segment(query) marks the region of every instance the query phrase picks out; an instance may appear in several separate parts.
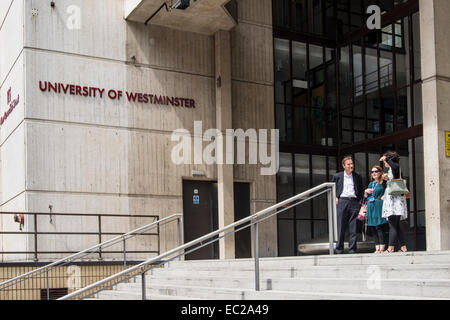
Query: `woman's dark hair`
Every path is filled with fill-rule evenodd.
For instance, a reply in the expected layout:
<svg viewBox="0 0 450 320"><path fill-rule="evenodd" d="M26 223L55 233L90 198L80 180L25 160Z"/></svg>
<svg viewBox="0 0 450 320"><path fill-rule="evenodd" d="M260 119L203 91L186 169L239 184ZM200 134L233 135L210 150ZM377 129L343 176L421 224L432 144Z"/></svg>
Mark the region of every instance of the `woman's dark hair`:
<svg viewBox="0 0 450 320"><path fill-rule="evenodd" d="M399 163L400 159L400 157L398 153L394 151L389 151L387 152L383 155L387 157L386 158L396 163Z"/></svg>

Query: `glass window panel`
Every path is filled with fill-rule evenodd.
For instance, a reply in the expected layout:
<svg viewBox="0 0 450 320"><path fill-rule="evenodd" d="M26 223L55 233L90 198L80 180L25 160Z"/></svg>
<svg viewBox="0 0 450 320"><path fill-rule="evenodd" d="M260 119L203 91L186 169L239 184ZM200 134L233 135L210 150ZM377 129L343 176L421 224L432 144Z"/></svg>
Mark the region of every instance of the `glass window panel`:
<svg viewBox="0 0 450 320"><path fill-rule="evenodd" d="M325 48L326 58L326 62L329 62L334 60L335 54L335 49L329 48Z"/></svg>
<svg viewBox="0 0 450 320"><path fill-rule="evenodd" d="M291 11L290 8L290 0L278 0L276 1L272 1L273 7L273 15L274 25L278 27L283 27L288 28L289 26L289 16Z"/></svg>
<svg viewBox="0 0 450 320"><path fill-rule="evenodd" d="M376 135L378 135L380 132L379 111L380 113L378 95L378 91L370 93L367 97L367 104L368 126L368 130Z"/></svg>
<svg viewBox="0 0 450 320"><path fill-rule="evenodd" d="M393 7L393 1L391 0L379 0L379 4L381 9L383 10L381 11L390 11Z"/></svg>
<svg viewBox="0 0 450 320"><path fill-rule="evenodd" d="M309 242L312 238L311 233L311 221L303 220L298 220L296 221L297 225L297 240L298 244L301 244Z"/></svg>
<svg viewBox="0 0 450 320"><path fill-rule="evenodd" d="M307 220L311 219L311 201L308 201L296 206L296 218L299 219L307 219Z"/></svg>
<svg viewBox="0 0 450 320"><path fill-rule="evenodd" d="M323 23L322 18L323 18L322 9L322 1L318 0L310 0L309 3L309 8L310 12L309 16L311 19L310 27L310 31L315 34L319 35L323 33L323 26L322 28Z"/></svg>
<svg viewBox="0 0 450 320"><path fill-rule="evenodd" d="M304 154L296 154L295 157L295 166L296 188L296 192L297 194L307 190L310 189L310 172L309 163L310 165L309 157L311 156Z"/></svg>
<svg viewBox="0 0 450 320"><path fill-rule="evenodd" d="M342 128L345 129L351 130L352 128L352 119L351 117L347 117L343 116L342 119Z"/></svg>
<svg viewBox="0 0 450 320"><path fill-rule="evenodd" d="M296 131L295 141L296 143L303 144L308 144L309 140L310 129L309 122L310 124L309 117L310 108L297 107L295 108L294 109L294 121L296 128L295 133Z"/></svg>
<svg viewBox="0 0 450 320"><path fill-rule="evenodd" d="M327 242L328 238L328 222L326 221L314 221L314 239L321 240L322 240L325 242Z"/></svg>
<svg viewBox="0 0 450 320"><path fill-rule="evenodd" d="M362 102L355 105L354 110L354 117L357 118L364 118L365 114L365 106L364 102Z"/></svg>
<svg viewBox="0 0 450 320"><path fill-rule="evenodd" d="M314 219L327 219L328 215L328 204L327 195L325 194L313 199L313 215Z"/></svg>
<svg viewBox="0 0 450 320"><path fill-rule="evenodd" d="M354 135L355 142L360 142L366 140L365 133L359 132L355 132Z"/></svg>
<svg viewBox="0 0 450 320"><path fill-rule="evenodd" d="M277 175L277 196L278 202L288 199L294 195L294 190L292 166L292 155L289 153L280 153L279 159L280 163L280 167L279 171ZM284 218L293 218L293 209L291 209L281 215Z"/></svg>
<svg viewBox="0 0 450 320"><path fill-rule="evenodd" d="M366 173L368 172L368 168L366 168L366 154L364 153L357 153L356 155L355 153L354 162L355 172L359 173L361 175L363 182L363 186L368 185L368 177Z"/></svg>
<svg viewBox="0 0 450 320"><path fill-rule="evenodd" d="M294 220L286 220L278 219L278 243L279 253L278 251L279 256L293 256L295 252L294 243Z"/></svg>
<svg viewBox="0 0 450 320"><path fill-rule="evenodd" d="M328 111L327 114L327 134L328 138L327 143L328 146L336 146L337 144L338 130L338 119L337 112L335 111Z"/></svg>
<svg viewBox="0 0 450 320"><path fill-rule="evenodd" d="M352 139L352 135L351 131L343 130L342 133L342 143L345 144L349 144L353 143Z"/></svg>
<svg viewBox="0 0 450 320"><path fill-rule="evenodd" d="M310 189L310 173L309 162L310 156L303 154L295 154L295 166L296 194L303 192ZM311 203L312 202L308 201L296 207L296 218L309 219L311 216Z"/></svg>
<svg viewBox="0 0 450 320"><path fill-rule="evenodd" d="M324 116L325 114L323 109L319 108L312 108L311 111L311 115L312 123L314 124L311 129L312 129L312 134L313 144L318 145L326 146L326 124L324 120Z"/></svg>
<svg viewBox="0 0 450 320"><path fill-rule="evenodd" d="M336 109L337 107L336 83L336 79L335 64L331 64L327 66L327 75L326 96L326 101L327 99L326 107L332 109Z"/></svg>
<svg viewBox="0 0 450 320"><path fill-rule="evenodd" d="M277 103L291 104L291 87L290 64L290 55L289 40L279 39L275 38L274 43L275 77L275 99Z"/></svg>
<svg viewBox="0 0 450 320"><path fill-rule="evenodd" d="M293 196L293 192L294 192L293 188L292 157L291 153L280 153L279 157L280 169L278 174L278 178L277 182L279 187L278 200L281 201Z"/></svg>
<svg viewBox="0 0 450 320"><path fill-rule="evenodd" d="M310 69L313 69L323 64L323 48L318 46L312 45L309 46L310 56Z"/></svg>
<svg viewBox="0 0 450 320"><path fill-rule="evenodd" d="M286 139L287 143L292 143L293 139L293 122L292 124L293 118L293 114L292 106L286 105L285 108L286 115L285 113L286 120Z"/></svg>
<svg viewBox="0 0 450 320"><path fill-rule="evenodd" d="M398 91L397 96L397 130L401 130L407 128L408 126L408 103L409 98L407 92L409 91L405 88Z"/></svg>
<svg viewBox="0 0 450 320"><path fill-rule="evenodd" d="M300 88L307 89L307 53L306 44L293 41L292 44L293 71L293 77L297 80L301 80L297 83L294 83L294 87Z"/></svg>
<svg viewBox="0 0 450 320"><path fill-rule="evenodd" d="M401 88L405 86L410 84L409 73L410 68L409 67L409 59L406 53L397 53L396 56L396 68L397 84L397 88Z"/></svg>
<svg viewBox="0 0 450 320"><path fill-rule="evenodd" d="M327 160L326 156L318 156L312 155L312 173L313 187L317 186L328 181L327 176ZM313 199L313 215L314 219L326 218L327 216L328 205L326 199L326 195Z"/></svg>
<svg viewBox="0 0 450 320"><path fill-rule="evenodd" d="M420 28L420 18L419 13L415 13L412 20L413 26L413 42L414 64L414 79L417 80L421 79L421 49Z"/></svg>
<svg viewBox="0 0 450 320"><path fill-rule="evenodd" d="M321 184L327 182L327 174L326 167L327 161L326 156L319 156L313 155L312 158L312 172L313 176L312 178L313 182L313 186L316 186Z"/></svg>
<svg viewBox="0 0 450 320"><path fill-rule="evenodd" d="M369 94L378 90L378 64L377 51L376 49L366 48L365 61L365 94Z"/></svg>
<svg viewBox="0 0 450 320"><path fill-rule="evenodd" d="M335 174L339 171L337 171L337 166L336 157L330 157L328 158L329 168L329 179L327 180L331 180L334 174Z"/></svg>
<svg viewBox="0 0 450 320"><path fill-rule="evenodd" d="M360 131L365 132L365 120L359 119L355 119L354 122L354 127L355 131Z"/></svg>
<svg viewBox="0 0 450 320"><path fill-rule="evenodd" d="M353 72L354 90L355 98L356 102L361 101L362 101L363 97L363 88L362 67L362 56L361 47L354 44L353 49Z"/></svg>
<svg viewBox="0 0 450 320"><path fill-rule="evenodd" d="M305 32L307 32L307 0L294 0L294 9L293 22L293 26L296 31Z"/></svg>
<svg viewBox="0 0 450 320"><path fill-rule="evenodd" d="M391 88L393 84L393 57L392 52L382 51L380 51L380 62L379 60L380 68L380 83L381 89L386 88Z"/></svg>
<svg viewBox="0 0 450 320"><path fill-rule="evenodd" d="M424 154L423 141L423 137L414 139L415 147L416 172L416 186L417 208L418 212L417 219L417 226L421 228L425 226L425 195L424 164Z"/></svg>
<svg viewBox="0 0 450 320"><path fill-rule="evenodd" d="M350 104L351 89L350 80L350 64L349 47L344 47L340 49L339 73L340 100L341 110L344 110L348 108Z"/></svg>
<svg viewBox="0 0 450 320"><path fill-rule="evenodd" d="M422 83L417 83L419 84L415 84L413 89L414 91L414 123L415 125L422 124L423 122L423 117L422 96Z"/></svg>
<svg viewBox="0 0 450 320"><path fill-rule="evenodd" d="M276 104L276 128L279 129L279 137L281 142L287 142L286 129L286 120L285 115L286 117L285 106L282 104Z"/></svg>

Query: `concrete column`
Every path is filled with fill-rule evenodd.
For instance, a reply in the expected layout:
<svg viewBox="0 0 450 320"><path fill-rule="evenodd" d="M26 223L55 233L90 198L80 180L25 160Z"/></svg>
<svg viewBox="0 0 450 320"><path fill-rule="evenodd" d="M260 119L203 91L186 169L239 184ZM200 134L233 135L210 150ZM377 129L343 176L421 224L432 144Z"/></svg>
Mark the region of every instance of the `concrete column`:
<svg viewBox="0 0 450 320"><path fill-rule="evenodd" d="M450 0L420 0L421 51L423 88L422 86L423 102L424 146L426 217L426 238L428 251L439 250L450 250L450 158L446 157L445 146L445 131L450 131L450 61L448 57L450 53L450 38L448 34L450 27Z"/></svg>
<svg viewBox="0 0 450 320"><path fill-rule="evenodd" d="M226 31L218 31L215 35L215 65L216 69L215 73L216 77L216 123L217 129L221 131L224 137L223 141L225 141L225 131L232 128L232 99L231 76L231 42L230 33ZM234 222L234 201L233 186L234 180L232 164L226 164L226 146L224 142L222 146L223 156L223 164L219 163L219 158L217 167L218 173L218 205L219 229ZM219 245L220 259L235 259L235 238L233 233L219 241Z"/></svg>

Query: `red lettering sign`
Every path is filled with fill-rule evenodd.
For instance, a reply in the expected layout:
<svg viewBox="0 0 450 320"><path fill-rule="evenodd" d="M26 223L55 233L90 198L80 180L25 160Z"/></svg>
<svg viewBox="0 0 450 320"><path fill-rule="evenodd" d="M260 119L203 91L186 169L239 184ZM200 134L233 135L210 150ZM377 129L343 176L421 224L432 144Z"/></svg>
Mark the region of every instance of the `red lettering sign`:
<svg viewBox="0 0 450 320"><path fill-rule="evenodd" d="M102 88L93 87L76 85L72 84L54 83L39 80L39 89L43 92L55 93L60 94L85 97L90 97L103 99L106 89ZM125 91L125 95L128 101L132 103L138 103L162 105L189 108L196 108L195 100L186 98L165 96L139 92ZM112 100L120 100L124 95L124 91L111 89L107 91L108 98Z"/></svg>

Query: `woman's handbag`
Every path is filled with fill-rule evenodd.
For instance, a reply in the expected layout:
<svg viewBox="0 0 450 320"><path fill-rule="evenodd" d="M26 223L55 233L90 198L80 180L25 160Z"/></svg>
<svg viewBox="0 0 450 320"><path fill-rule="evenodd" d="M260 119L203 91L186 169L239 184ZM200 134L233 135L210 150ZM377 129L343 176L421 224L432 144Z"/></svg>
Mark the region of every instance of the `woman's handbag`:
<svg viewBox="0 0 450 320"><path fill-rule="evenodd" d="M407 187L407 181L402 178L401 169L400 170L400 179L396 179L390 180L387 182L387 186L388 194L392 196L405 196L409 194L411 194L410 193Z"/></svg>
<svg viewBox="0 0 450 320"><path fill-rule="evenodd" d="M364 228L362 232L363 242L367 241L366 240L367 228L367 203L365 202L364 201L360 209L357 219L363 222L364 222Z"/></svg>
<svg viewBox="0 0 450 320"><path fill-rule="evenodd" d="M365 221L367 217L367 204L365 203L364 202L360 209L357 219L361 221Z"/></svg>

